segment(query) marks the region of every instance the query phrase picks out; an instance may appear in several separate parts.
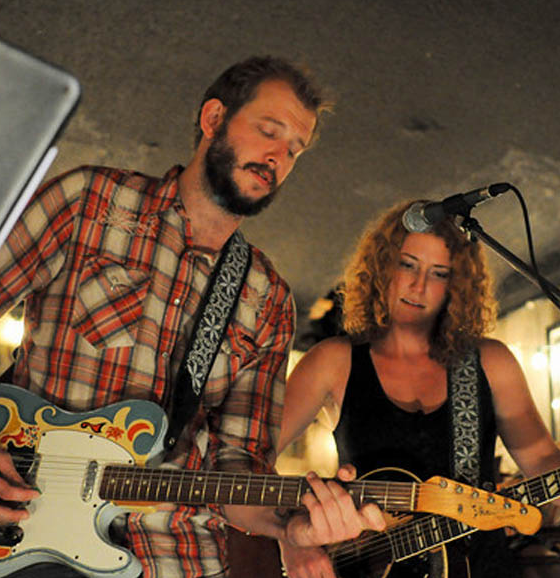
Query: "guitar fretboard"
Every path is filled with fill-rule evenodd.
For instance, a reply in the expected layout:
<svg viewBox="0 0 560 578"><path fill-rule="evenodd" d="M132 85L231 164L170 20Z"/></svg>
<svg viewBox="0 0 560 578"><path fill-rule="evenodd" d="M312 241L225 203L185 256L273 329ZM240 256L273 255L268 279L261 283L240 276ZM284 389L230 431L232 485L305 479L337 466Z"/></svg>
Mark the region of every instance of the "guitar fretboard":
<svg viewBox="0 0 560 578"><path fill-rule="evenodd" d="M560 496L560 470L554 470L545 474L529 479L523 481L505 489L500 493L526 504L541 506L555 499Z"/></svg>
<svg viewBox="0 0 560 578"><path fill-rule="evenodd" d="M388 532L394 560L400 561L431 549L436 546L467 535L476 531L473 527L453 519L441 516L423 516L401 528L397 528Z"/></svg>
<svg viewBox="0 0 560 578"><path fill-rule="evenodd" d="M300 507L302 496L311 489L305 478L297 476L281 476L270 474L256 474L202 471L184 471L161 468L147 468L132 466L110 465L104 468L100 488L100 497L107 500L135 502L169 502L196 505L213 503L220 504L256 505L290 507ZM417 484L412 483L359 481L346 484L346 488L352 496L356 504L360 505L366 501L376 501L384 510L405 511L414 510Z"/></svg>

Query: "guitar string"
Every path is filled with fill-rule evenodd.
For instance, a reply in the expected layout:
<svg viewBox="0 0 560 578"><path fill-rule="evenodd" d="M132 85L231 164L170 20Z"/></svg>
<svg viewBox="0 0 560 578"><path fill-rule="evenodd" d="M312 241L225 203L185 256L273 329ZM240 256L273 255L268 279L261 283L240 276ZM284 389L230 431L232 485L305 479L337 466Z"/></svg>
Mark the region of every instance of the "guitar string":
<svg viewBox="0 0 560 578"><path fill-rule="evenodd" d="M159 477L164 473L168 474L172 472L178 476L190 475L199 477L209 481L223 481L224 478L249 477L254 481L262 480L263 482L274 481L281 483L284 487L288 484L300 484L304 478L297 476L283 476L275 474L263 474L224 472L173 469L173 467L162 467L156 468L139 466L125 462L115 462L115 460L103 460L80 457L51 455L47 457L43 457L40 466L43 471L47 466L59 469L64 466L79 469L83 468L86 463L94 462L103 467L112 466L120 470L113 474L118 479L125 479L135 475ZM351 482L355 492L360 488L365 495L370 496L366 493L380 493L384 495L388 492L391 496L405 497L409 499L410 493L417 487L422 495L434 493L440 497L445 497L449 494L435 484L428 483L387 482L361 481ZM36 459L35 455L21 456L17 454L12 457L18 465L32 467ZM532 479L523 483L527 488L529 493L543 486L540 479ZM501 494L501 498L507 498L507 495ZM505 490L515 490L514 486ZM455 496L452 501L456 500Z"/></svg>
<svg viewBox="0 0 560 578"><path fill-rule="evenodd" d="M431 549L436 546L449 542L477 531L477 528L470 527L455 520L439 516L431 516L404 523L390 529L388 533L377 533L367 532L354 541L344 542L338 545L328 547L329 554L338 568L342 568L352 564L356 561L385 555L384 561L388 563L414 556ZM418 535L422 535L424 539L424 546L418 540ZM441 525L447 525L447 537ZM434 529L434 524L438 526L438 532ZM396 547L396 554L393 550L393 543ZM411 540L417 540L416 546ZM427 543L428 538L434 541ZM451 529L452 524L457 529Z"/></svg>
<svg viewBox="0 0 560 578"><path fill-rule="evenodd" d="M55 468L59 471L66 471L71 470L80 471L88 463L95 462L100 466L111 466L114 470L111 476L116 479L123 480L136 476L159 478L162 474L177 476L191 476L200 478L200 481L222 481L226 478L232 479L249 477L252 481L277 482L285 489L289 485L299 486L305 479L300 476L282 476L275 474L261 474L208 471L174 469L170 467L151 468L116 462L112 460L92 460L80 457L64 456L49 456L49 458L43 458L40 464L41 471L45 471L50 468ZM385 494L388 488L391 496L405 497L408 501L412 488L412 484L380 482L356 482L352 484L357 489L362 489L365 495L372 493ZM34 457L20 457L16 455L14 459L18 465L33 467Z"/></svg>
<svg viewBox="0 0 560 578"><path fill-rule="evenodd" d="M384 552L392 552L391 543L385 538L386 534L378 534L370 537L362 538L346 546L340 545L330 554L335 557L337 565L343 566L351 562L357 557L364 558L371 557ZM187 472L170 468L160 468L156 470L148 469L150 478L160 478L164 474L180 478L190 475L201 478L205 483L209 481L223 481L224 477L230 477L235 482L235 474L226 472ZM417 520L407 525L403 524L397 529L391 528L391 540L399 546L410 544L410 527L414 526L412 531L417 535L418 531L425 533L433 533L434 529L429 516L427 520ZM91 460L61 456L54 460L46 460L42 466L49 465L60 470L61 464L66 464L66 470L80 470ZM470 528L465 524L467 530L459 529L460 534L454 535L447 539L438 538L435 544L420 547L416 554L429 549L436 545L450 541L476 531L476 528ZM528 480L523 483L530 495L532 490L545 489L541 478ZM278 475L240 474L254 481L259 480L264 483L271 478L278 480ZM14 456L14 461L20 464L27 462L29 466L34 461L34 457L24 457ZM121 480L130 478L130 473L125 471L115 477ZM104 461L96 460L98 464L115 465L113 461L109 460ZM284 478L283 490L286 490L286 483L297 481ZM452 522L457 526L459 522L442 518L448 522ZM123 464L117 464L117 468L129 466ZM379 483L367 482L368 485L372 484L379 487ZM399 482L388 482L398 487ZM298 488L302 478L298 478L297 482ZM506 488L515 491L516 487ZM145 477L146 471L141 472ZM554 473L548 475L556 477ZM136 468L141 471L145 468ZM383 543L377 544L382 539ZM410 487L410 484L402 484Z"/></svg>
<svg viewBox="0 0 560 578"><path fill-rule="evenodd" d="M206 472L175 470L171 468L161 468L155 469L116 464L110 460L97 462L98 466L111 466L114 470L110 477L115 483L129 482L129 487L139 491L138 480L145 484L165 484L163 491L167 491L168 485L188 484L196 483L205 485L235 483L241 478L248 478L252 485L260 485L246 493L252 497L254 493L259 494L266 488L270 491L280 491L284 497L288 498L300 492L303 478L262 474L237 474L225 472ZM412 484L399 482L356 482L355 486L362 489L362 493L367 500L377 497L377 501L386 501L392 508L409 511L411 498L410 491ZM69 474L83 473L87 475L88 459L65 456L49 456L49 458L44 458L40 466L42 473L50 474L49 481L60 480L64 481ZM425 483L421 490L424 497L435 496L441 498L442 503L455 503L455 498L448 499L441 495L441 489ZM33 457L15 457L16 461L32 463ZM211 487L209 491L221 496L220 489ZM374 494L381 489L383 495L379 497ZM226 487L224 491L231 492L231 487ZM70 480L73 487L77 482ZM288 502L293 504L293 499Z"/></svg>
<svg viewBox="0 0 560 578"><path fill-rule="evenodd" d="M301 479L292 480L279 486L267 488L273 492L265 492L271 476L263 475L249 476L249 480L253 485L258 481L258 487L241 488L241 492L236 493L234 488L237 476L221 472L211 473L190 472L163 468L156 470L148 468L132 468L132 477L128 466L115 465L110 461L104 462L118 469L110 478L117 484L124 482L128 483L111 496L114 500L147 501L153 500L167 502L194 504L218 502L241 503L259 503L263 505L300 505ZM60 457L44 460L42 471L49 475L49 493L54 494L67 494L71 491L83 491L83 478L75 475L83 473L88 460ZM408 494L404 497L395 496L391 503L392 509L408 511L411 507ZM59 467L62 462L71 463L65 468ZM52 473L52 467L56 467L56 478ZM282 490L280 494L275 493L278 489ZM274 482L279 480L272 475ZM227 500L223 499L224 494L228 496ZM123 474L117 472L124 468ZM68 474L74 474L69 479ZM173 499L169 498L170 492ZM161 499L162 494L166 499Z"/></svg>
<svg viewBox="0 0 560 578"><path fill-rule="evenodd" d="M232 484L235 483L235 475L224 472L186 472L182 470L174 470L170 468L161 468L157 470L152 470L148 468L149 474L149 479L143 481L148 487L149 491L152 483L160 484L157 489L158 495L161 490L162 478L163 473L167 476L171 475L176 480L172 480L168 486L164 483L163 491L169 493L170 491L169 486L173 487L173 482L178 486L184 483L189 484L188 476L198 478L199 483L203 483L204 495L208 494L208 489L207 484L214 482L223 482L225 477L229 477ZM57 475L60 476L62 463L71 464L65 468L65 475L69 472L76 471L81 472L88 461L83 458L63 457L60 456L55 459L48 459L41 465L45 466L52 462L51 467L57 467ZM250 481L257 481L262 482L262 488L253 489L246 492L245 497L241 503L249 501L254 504L254 497L261 495L261 500L257 501L263 504L267 501L262 499L262 492L267 482L271 477L278 482L278 476L242 474L244 478L248 477ZM519 484L527 486L527 490L531 495L531 487L547 491L545 487L543 487L542 478L527 481L525 484ZM290 505L294 504L293 500L294 496L288 493L295 489L288 486L296 480L285 480L282 488L284 497L291 497ZM52 493L66 492L68 485L63 483L68 480L63 477L62 482L58 484L57 491ZM130 479L129 471L124 472L122 475L113 476L116 481L120 481ZM33 463L33 457L23 457L15 456L15 461ZM392 536L397 542L405 539L406 536L402 530L399 535L393 534ZM216 501L224 501L219 499L220 493L219 488L215 488L214 493ZM121 499L138 499L137 496L131 495L130 492L125 496L121 496ZM136 470L145 477L145 469L136 467ZM296 491L299 492L301 479L302 478L298 478ZM140 486L135 487L133 485L129 487L133 490L140 491ZM114 465L112 461L108 460L102 463L110 465ZM407 498L406 505L403 509L407 511L409 502ZM76 481L70 484L73 490L76 486ZM117 468L124 467L126 470L128 466L119 464ZM274 498L270 505L276 505L277 501ZM375 544L369 547L375 552ZM190 503L194 503L190 494ZM513 487L508 490L515 490L515 487ZM364 549L363 545L361 549L363 554ZM49 481L53 481L52 475ZM283 505L280 499L280 505Z"/></svg>
<svg viewBox="0 0 560 578"><path fill-rule="evenodd" d="M99 464L110 465L125 469L120 475L124 477L131 475L126 468L140 472L144 475L149 473L155 476L162 472L176 471L181 473L190 472L207 478L213 476L222 477L228 475L252 476L255 480L259 478L282 481L285 483L291 479L298 483L304 478L300 476L284 476L276 474L262 474L223 472L218 472L210 470L175 470L171 467L163 467L155 468L138 466L131 462L117 462L113 460L104 460L80 457L51 455L42 459L41 468L48 458L48 463L55 463L57 466L67 464L83 467L83 463L95 462ZM357 488L361 488L365 491L385 493L383 490L389 490L391 495L401 492L405 495L411 493L417 487L421 493L436 490L439 495L447 493L434 483L396 482L381 482L367 480L363 481L357 480L349 484ZM21 466L31 467L36 459L35 455L24 455L16 454L11 457ZM530 492L532 486L543 488L541 480L537 479L523 482ZM515 490L514 486L505 490ZM508 497L504 493L501 497Z"/></svg>
<svg viewBox="0 0 560 578"><path fill-rule="evenodd" d="M385 544L378 546L374 543L369 545L365 541L366 548L364 548L364 541L361 545L360 552L363 557L363 555L370 556L384 551L391 551L391 548ZM75 469L76 465L81 466L77 469L81 469L81 467L89 461L82 458L61 458L63 459L49 460L53 466L58 464L69 463L71 467L70 469ZM169 470L162 472L150 472L151 478L162 473L184 474L184 472L178 471ZM341 555L341 551L339 549L337 557L337 562L343 565L347 563L347 556ZM203 478L218 477L223 477L218 473L209 476L205 475L199 477ZM254 478L266 479L267 475L255 475ZM397 533L403 536L405 535L404 530ZM399 539L404 544L404 537ZM106 461L103 463L111 464L111 461ZM355 547L347 552L355 551ZM429 528L429 524L425 523L426 528ZM393 532L393 539L395 539L395 532ZM193 475L199 475L196 471ZM25 457L24 459L18 461L25 461ZM417 521L417 525L421 525Z"/></svg>

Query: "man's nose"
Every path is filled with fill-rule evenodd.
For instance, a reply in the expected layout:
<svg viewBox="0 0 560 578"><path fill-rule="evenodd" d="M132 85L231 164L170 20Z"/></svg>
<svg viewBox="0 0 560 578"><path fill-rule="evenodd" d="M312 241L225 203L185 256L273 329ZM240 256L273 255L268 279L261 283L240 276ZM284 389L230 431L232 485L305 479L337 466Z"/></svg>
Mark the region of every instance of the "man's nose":
<svg viewBox="0 0 560 578"><path fill-rule="evenodd" d="M276 167L286 159L288 154L288 145L279 140L274 142L274 143L269 150L267 156L267 161L270 166Z"/></svg>

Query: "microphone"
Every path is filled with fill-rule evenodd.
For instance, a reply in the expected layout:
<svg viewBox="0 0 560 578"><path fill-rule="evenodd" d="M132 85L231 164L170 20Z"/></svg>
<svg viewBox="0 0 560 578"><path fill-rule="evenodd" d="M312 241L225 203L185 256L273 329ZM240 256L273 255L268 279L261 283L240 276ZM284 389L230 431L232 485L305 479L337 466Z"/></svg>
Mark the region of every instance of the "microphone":
<svg viewBox="0 0 560 578"><path fill-rule="evenodd" d="M467 217L472 207L501 194L513 188L509 183L497 183L465 193L456 194L446 198L442 201L436 202L417 202L411 205L404 213L401 221L408 232L416 232L421 233L430 231L434 225L440 222L448 215L462 215Z"/></svg>

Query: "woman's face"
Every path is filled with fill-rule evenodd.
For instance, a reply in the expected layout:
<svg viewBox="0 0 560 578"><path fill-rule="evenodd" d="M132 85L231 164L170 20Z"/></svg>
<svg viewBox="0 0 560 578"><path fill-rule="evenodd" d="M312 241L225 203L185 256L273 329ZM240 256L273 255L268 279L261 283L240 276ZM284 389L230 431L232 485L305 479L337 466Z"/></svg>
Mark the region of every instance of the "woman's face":
<svg viewBox="0 0 560 578"><path fill-rule="evenodd" d="M394 274L389 286L388 300L390 320L394 323L432 326L435 320L445 303L447 297L451 270L450 253L443 239L434 235L425 233L409 233L404 240Z"/></svg>

